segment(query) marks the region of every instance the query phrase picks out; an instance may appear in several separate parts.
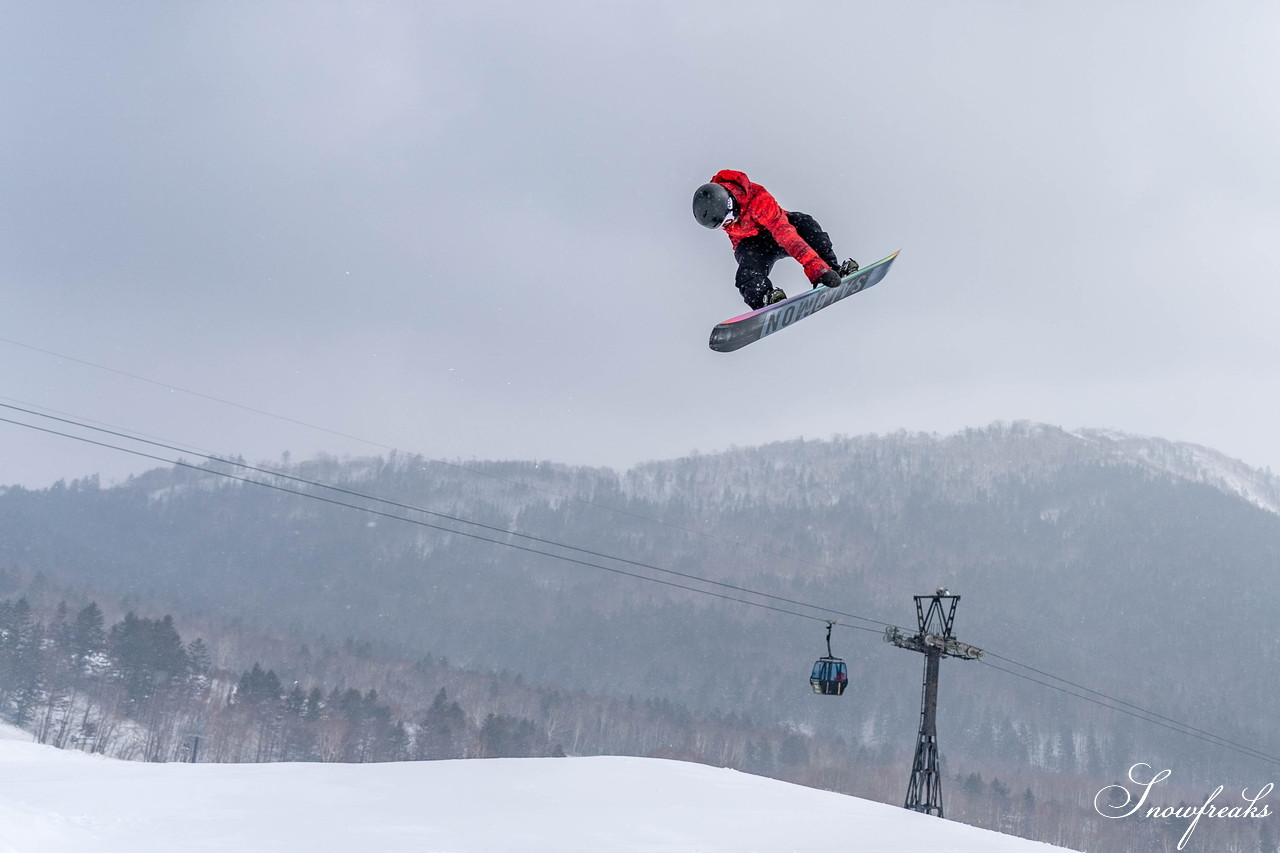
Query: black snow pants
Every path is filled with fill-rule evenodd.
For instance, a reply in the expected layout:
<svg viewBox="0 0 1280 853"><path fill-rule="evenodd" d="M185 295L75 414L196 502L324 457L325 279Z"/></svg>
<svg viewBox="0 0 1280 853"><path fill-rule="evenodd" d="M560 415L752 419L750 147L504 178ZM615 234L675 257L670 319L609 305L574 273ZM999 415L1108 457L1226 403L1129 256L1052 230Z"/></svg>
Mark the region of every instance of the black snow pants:
<svg viewBox="0 0 1280 853"><path fill-rule="evenodd" d="M738 264L735 284L746 302L753 310L764 307L766 297L774 287L768 276L777 261L789 255L767 231L762 230L758 233L740 241L734 253ZM788 212L787 217L802 239L833 269L839 265L829 236L814 218L804 213Z"/></svg>

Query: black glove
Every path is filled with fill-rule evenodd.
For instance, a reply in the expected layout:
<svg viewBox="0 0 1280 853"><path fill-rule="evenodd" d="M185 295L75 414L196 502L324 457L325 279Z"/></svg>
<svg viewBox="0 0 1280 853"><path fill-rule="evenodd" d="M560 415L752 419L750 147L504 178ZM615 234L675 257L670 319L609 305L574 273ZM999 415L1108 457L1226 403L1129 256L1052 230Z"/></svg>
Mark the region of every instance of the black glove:
<svg viewBox="0 0 1280 853"><path fill-rule="evenodd" d="M835 270L828 268L813 284L814 288L824 285L830 288L838 287L841 283L841 278Z"/></svg>

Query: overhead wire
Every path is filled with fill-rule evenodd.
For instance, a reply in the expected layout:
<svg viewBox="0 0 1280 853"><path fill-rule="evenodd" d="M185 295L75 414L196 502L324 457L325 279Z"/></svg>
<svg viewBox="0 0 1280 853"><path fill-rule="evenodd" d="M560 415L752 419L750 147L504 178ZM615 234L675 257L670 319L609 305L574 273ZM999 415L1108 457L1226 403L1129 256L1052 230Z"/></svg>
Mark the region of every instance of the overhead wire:
<svg viewBox="0 0 1280 853"><path fill-rule="evenodd" d="M1142 721L1249 757L1280 766L1280 757L1229 739L1224 737L1084 686L1002 656L987 652L988 657L994 657L1074 688L1084 691L1079 693L1060 685L1046 681L994 664L986 659L979 662L996 670L1111 710L1133 717Z"/></svg>
<svg viewBox="0 0 1280 853"><path fill-rule="evenodd" d="M215 469L8 418L0 418L5 423L77 441L298 496L513 549L732 602L820 622L832 622L828 618L790 609L797 607L872 624L879 628L835 622L843 627L879 633L880 628L897 627L885 622L745 587L677 571L395 501L167 443L163 441L1 402L1 408L169 451L197 456L208 463L224 465L412 513L417 513L535 543L727 590L718 592L532 547L417 519ZM1041 676L1037 678L982 660L993 669L1237 753L1279 765L1280 758L1001 655L987 652L992 657ZM244 405L0 337L1 341L216 402L400 453L396 448ZM687 532L716 539L722 538L628 511L564 495L540 487L441 460L429 460L471 473L500 480ZM774 604L736 597L729 592L761 598ZM732 540L722 540L743 547Z"/></svg>
<svg viewBox="0 0 1280 853"><path fill-rule="evenodd" d="M696 536L712 539L743 550L750 550L800 565L832 570L830 565L798 558L754 544L716 535L708 531L694 529L632 511L561 492L523 480L515 479L454 462L405 451L390 445L206 393L55 351L28 343L0 336L0 342L162 388L338 437L457 470L472 475L503 482L609 512L634 518ZM1042 636L1029 627L1001 615L994 618L1016 629ZM1049 640L1070 647L1082 647L1080 643L1049 636ZM875 577L867 577L865 581L887 587L887 583ZM203 455L208 451L186 450L194 455ZM869 620L857 617L875 624L889 624L879 620Z"/></svg>
<svg viewBox="0 0 1280 853"><path fill-rule="evenodd" d="M1021 663L1003 655L988 652L987 656L1021 667L1040 676L1053 679L1075 689L1082 690L1107 702L1149 715L1153 718L1152 722L1158 721L1187 729L1184 733L1200 735L1221 741L1220 745L1248 751L1268 760L1280 763L1280 757L1265 753L1248 746L1222 737L1206 730L1198 728L1108 694L1026 664ZM986 661L982 662L995 666ZM1116 710L1123 710L1117 706Z"/></svg>
<svg viewBox="0 0 1280 853"><path fill-rule="evenodd" d="M582 505L654 524L786 561L796 565L813 567L831 571L831 565L798 558L752 543L747 543L677 524L640 513L561 492L523 480L515 479L458 463L405 451L394 446L202 392L30 344L0 336L0 342L24 349L204 400L384 450L429 462L474 476L482 477L553 496ZM1020 625L1004 616L996 616L997 620L1024 631L1033 632L1029 627ZM888 583L874 577L867 577L865 581L887 587ZM1080 645L1051 636L1052 641L1068 646ZM183 451L205 457L208 452L189 448ZM860 620L882 625L889 623L856 616ZM133 436L144 434L130 431Z"/></svg>
<svg viewBox="0 0 1280 853"><path fill-rule="evenodd" d="M549 546L626 564L776 602L771 604L693 586L495 538L285 486L192 463L8 418L0 418L1 422L126 453L156 461L390 519L607 572L782 614L864 631L877 631L864 626L842 623L778 605L785 604L877 624L885 624L841 611L631 560L442 513L281 472L207 454L194 454L209 463L229 466L409 512L415 512ZM990 668L1216 746L1267 762L1280 764L1280 758L1088 687L996 653L985 654L1042 677L1038 678L982 660ZM181 453L190 451L158 441L2 403L0 407L127 440Z"/></svg>

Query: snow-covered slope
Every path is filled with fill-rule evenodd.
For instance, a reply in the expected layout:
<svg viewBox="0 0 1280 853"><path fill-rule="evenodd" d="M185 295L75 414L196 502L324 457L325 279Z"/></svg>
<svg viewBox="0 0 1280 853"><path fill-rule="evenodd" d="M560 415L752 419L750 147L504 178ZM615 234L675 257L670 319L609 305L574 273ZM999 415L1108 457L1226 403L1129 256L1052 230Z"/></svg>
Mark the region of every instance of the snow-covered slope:
<svg viewBox="0 0 1280 853"><path fill-rule="evenodd" d="M119 761L0 738L0 851L28 853L214 850L257 851L453 851L557 851L762 851L845 849L902 853L1028 853L1060 849L862 800L697 764L638 758L507 759L350 765L328 764L148 764Z"/></svg>

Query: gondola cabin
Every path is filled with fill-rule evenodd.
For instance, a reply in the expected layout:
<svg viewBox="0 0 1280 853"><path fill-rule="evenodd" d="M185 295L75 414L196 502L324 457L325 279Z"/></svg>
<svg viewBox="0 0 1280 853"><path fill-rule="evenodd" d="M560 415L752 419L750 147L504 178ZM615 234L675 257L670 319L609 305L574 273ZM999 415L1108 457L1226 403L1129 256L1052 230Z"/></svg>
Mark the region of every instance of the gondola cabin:
<svg viewBox="0 0 1280 853"><path fill-rule="evenodd" d="M846 664L841 659L832 657L823 657L815 662L810 679L810 683L814 692L823 695L842 695L847 685L848 680Z"/></svg>
<svg viewBox="0 0 1280 853"><path fill-rule="evenodd" d="M814 692L821 695L830 695L839 696L843 694L848 682L847 668L842 659L833 656L831 648L831 636L835 621L828 621L826 639L827 643L827 655L819 659L815 662L811 675L810 683Z"/></svg>

